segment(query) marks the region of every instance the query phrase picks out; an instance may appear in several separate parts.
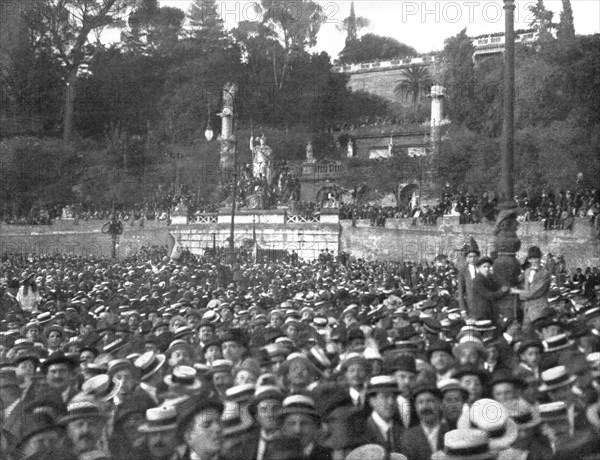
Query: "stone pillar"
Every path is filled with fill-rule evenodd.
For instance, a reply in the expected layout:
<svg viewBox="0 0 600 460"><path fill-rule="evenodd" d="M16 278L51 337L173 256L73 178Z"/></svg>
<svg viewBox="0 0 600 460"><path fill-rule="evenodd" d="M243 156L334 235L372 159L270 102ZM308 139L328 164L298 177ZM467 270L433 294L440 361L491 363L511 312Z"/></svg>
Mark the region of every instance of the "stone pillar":
<svg viewBox="0 0 600 460"><path fill-rule="evenodd" d="M221 141L220 154L220 178L219 189L232 180L235 167L235 155L236 143L234 131L234 100L237 89L237 85L230 83L226 83L223 88L222 101L223 99L223 108L219 115L222 119L220 143Z"/></svg>
<svg viewBox="0 0 600 460"><path fill-rule="evenodd" d="M433 85L430 92L431 102L431 118L430 122L431 134L431 141L434 148L434 153L438 153L441 136L440 129L442 124L445 93L445 88L440 85Z"/></svg>

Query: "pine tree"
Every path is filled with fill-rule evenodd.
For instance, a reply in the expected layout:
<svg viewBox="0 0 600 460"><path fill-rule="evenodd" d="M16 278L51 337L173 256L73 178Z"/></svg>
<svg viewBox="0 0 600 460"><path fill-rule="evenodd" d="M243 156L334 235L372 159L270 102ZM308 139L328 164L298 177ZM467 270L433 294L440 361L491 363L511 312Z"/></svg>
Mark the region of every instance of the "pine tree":
<svg viewBox="0 0 600 460"><path fill-rule="evenodd" d="M538 32L540 42L544 42L553 39L552 31L557 26L552 22L553 16L553 12L546 9L543 0L538 0L535 6L530 6L529 9L533 14L533 18L529 25Z"/></svg>
<svg viewBox="0 0 600 460"><path fill-rule="evenodd" d="M559 41L564 42L569 42L575 39L575 33L573 13L570 0L562 0L563 9L560 14L560 22L557 29L557 37Z"/></svg>
<svg viewBox="0 0 600 460"><path fill-rule="evenodd" d="M227 36L224 30L224 24L218 12L215 0L195 0L191 6L188 13L189 22L192 36L207 43L216 44L226 38Z"/></svg>

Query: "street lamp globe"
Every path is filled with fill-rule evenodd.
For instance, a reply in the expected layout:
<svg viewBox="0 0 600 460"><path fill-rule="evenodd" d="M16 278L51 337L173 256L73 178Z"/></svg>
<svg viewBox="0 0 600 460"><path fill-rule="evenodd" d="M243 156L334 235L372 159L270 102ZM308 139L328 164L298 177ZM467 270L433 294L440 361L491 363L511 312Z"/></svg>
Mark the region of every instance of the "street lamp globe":
<svg viewBox="0 0 600 460"><path fill-rule="evenodd" d="M209 126L207 126L207 127L204 134L207 141L211 141L213 139L214 133L211 127Z"/></svg>

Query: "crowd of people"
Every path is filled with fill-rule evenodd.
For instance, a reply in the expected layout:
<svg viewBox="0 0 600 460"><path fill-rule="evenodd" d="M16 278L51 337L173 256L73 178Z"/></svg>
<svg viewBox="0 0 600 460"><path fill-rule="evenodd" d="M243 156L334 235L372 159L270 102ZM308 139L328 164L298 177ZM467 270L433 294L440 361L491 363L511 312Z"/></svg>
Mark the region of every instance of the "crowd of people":
<svg viewBox="0 0 600 460"><path fill-rule="evenodd" d="M569 270L563 257L543 254L537 246L529 248L517 286L501 285L494 274L495 259L483 256L473 239L464 245L460 262L454 265L445 255L424 263L364 261L345 253L324 253L315 261L298 260L254 262L250 259L223 259L216 255L172 260L164 248L146 248L122 262L104 258L8 254L1 261L0 326L0 446L3 459L252 460L382 459L409 460L567 459L600 458L600 274L597 267Z"/></svg>

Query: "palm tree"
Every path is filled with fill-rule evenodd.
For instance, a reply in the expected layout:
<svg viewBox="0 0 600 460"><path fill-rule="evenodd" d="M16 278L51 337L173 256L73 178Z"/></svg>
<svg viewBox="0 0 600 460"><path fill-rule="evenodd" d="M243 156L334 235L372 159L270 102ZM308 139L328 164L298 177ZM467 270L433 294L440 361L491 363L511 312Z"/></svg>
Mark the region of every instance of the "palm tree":
<svg viewBox="0 0 600 460"><path fill-rule="evenodd" d="M401 78L394 89L394 92L397 96L402 97L408 93L412 94L412 99L413 105L417 105L419 95L426 87L427 89L431 86L432 80L431 75L427 66L420 64L413 64L401 70Z"/></svg>

